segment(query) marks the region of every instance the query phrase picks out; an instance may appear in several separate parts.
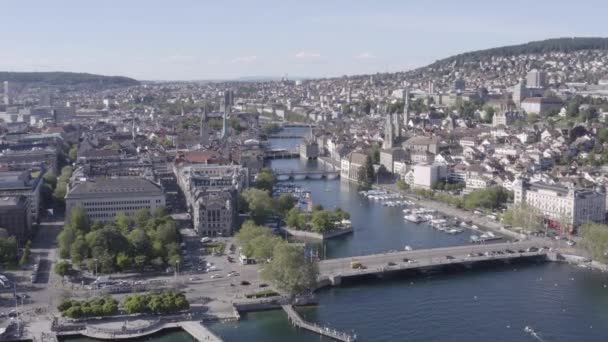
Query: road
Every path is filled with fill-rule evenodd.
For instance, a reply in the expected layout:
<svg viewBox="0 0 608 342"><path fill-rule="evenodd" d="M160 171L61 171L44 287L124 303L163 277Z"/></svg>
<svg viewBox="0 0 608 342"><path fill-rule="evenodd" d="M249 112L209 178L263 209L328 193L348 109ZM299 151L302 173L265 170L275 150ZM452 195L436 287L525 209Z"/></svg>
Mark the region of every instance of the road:
<svg viewBox="0 0 608 342"><path fill-rule="evenodd" d="M369 269L377 269L386 267L390 261L397 264L402 263L404 258L423 263L430 263L443 260L447 260L445 256L450 256L456 259L466 259L470 253L482 253L494 251L502 251L511 250L515 252L519 250L526 250L531 246L540 247L544 246L551 247L555 247L553 243L549 241L543 244L539 244L538 241L524 241L520 242L512 242L482 245L473 245L448 247L408 251L392 252L356 257L324 260L319 263L320 276L328 276L340 274L353 271L350 262L356 260Z"/></svg>

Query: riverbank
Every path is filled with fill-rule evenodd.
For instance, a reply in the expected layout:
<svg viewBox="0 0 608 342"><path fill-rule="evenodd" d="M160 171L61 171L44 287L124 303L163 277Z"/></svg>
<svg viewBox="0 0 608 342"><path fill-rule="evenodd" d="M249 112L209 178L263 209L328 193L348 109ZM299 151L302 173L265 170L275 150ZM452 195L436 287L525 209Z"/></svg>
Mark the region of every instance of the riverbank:
<svg viewBox="0 0 608 342"><path fill-rule="evenodd" d="M441 202L421 198L409 192L403 191L398 189L395 184L374 184L373 188L399 194L423 207L434 209L446 215L456 217L464 221L470 221L477 226L514 239L522 240L527 238L527 236L504 228L503 225L498 222L483 216L477 215L471 212L454 207ZM479 229L471 228L471 229L479 231Z"/></svg>

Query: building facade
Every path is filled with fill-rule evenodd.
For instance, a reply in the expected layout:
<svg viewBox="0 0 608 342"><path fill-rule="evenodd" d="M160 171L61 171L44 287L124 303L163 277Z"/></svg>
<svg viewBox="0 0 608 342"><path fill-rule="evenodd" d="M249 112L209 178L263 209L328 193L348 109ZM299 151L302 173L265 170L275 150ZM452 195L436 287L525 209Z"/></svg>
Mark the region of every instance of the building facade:
<svg viewBox="0 0 608 342"><path fill-rule="evenodd" d="M146 209L152 212L161 207L165 207L165 196L160 186L146 179L132 178L104 179L100 178L95 180L88 180L70 187L65 198L66 206L66 217L69 218L71 210L76 207L82 207L91 221L113 221L117 213L123 213L129 216L133 216L139 209Z"/></svg>
<svg viewBox="0 0 608 342"><path fill-rule="evenodd" d="M603 189L599 190L579 189L572 187L566 187L541 183L530 183L521 179L517 179L513 182L514 200L515 205L523 203L539 210L546 219L558 222L567 222L571 227L576 227L586 222L604 222L606 211L606 196Z"/></svg>
<svg viewBox="0 0 608 342"><path fill-rule="evenodd" d="M11 197L0 197L0 228L6 229L9 236L15 236L20 243L24 243L28 239L31 232L32 220L29 210L29 202L27 197L23 196L13 196Z"/></svg>

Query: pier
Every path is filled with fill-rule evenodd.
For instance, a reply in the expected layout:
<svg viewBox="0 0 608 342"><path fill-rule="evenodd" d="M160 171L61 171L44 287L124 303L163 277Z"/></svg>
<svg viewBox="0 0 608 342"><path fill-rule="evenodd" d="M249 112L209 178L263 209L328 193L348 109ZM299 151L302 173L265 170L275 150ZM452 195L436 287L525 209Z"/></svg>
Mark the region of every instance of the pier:
<svg viewBox="0 0 608 342"><path fill-rule="evenodd" d="M381 277L386 274L411 270L423 272L444 267L453 266L469 267L477 263L496 261L508 262L511 260L541 257L551 257L552 252L545 248L541 248L538 242L524 241L522 242L513 242L478 245L461 246L381 253L343 258L323 260L319 262L319 287L328 286L337 286L341 284L342 279L350 277L357 277L373 275ZM354 269L352 262L361 264Z"/></svg>
<svg viewBox="0 0 608 342"><path fill-rule="evenodd" d="M289 170L273 169L273 173L278 181L299 180L303 180L307 179L309 180L330 179L337 179L340 175L340 171L322 170Z"/></svg>
<svg viewBox="0 0 608 342"><path fill-rule="evenodd" d="M308 322L301 318L301 316L297 313L292 305L281 305L282 309L286 312L290 322L295 326L302 328L333 339L339 341L347 342L351 342L356 341L356 335L353 335L333 329Z"/></svg>

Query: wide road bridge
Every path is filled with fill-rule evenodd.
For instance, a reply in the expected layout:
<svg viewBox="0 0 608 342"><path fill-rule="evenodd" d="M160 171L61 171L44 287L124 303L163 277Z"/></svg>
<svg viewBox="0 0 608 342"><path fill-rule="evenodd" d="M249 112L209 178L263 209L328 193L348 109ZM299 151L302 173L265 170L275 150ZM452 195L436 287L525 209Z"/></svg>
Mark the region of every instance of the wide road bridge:
<svg viewBox="0 0 608 342"><path fill-rule="evenodd" d="M339 285L343 278L370 275L376 275L407 270L423 270L448 265L471 265L478 262L497 260L509 260L545 256L552 253L550 249L552 245L545 244L539 245L538 241L522 241L518 242L512 242L478 245L472 245L448 247L383 253L319 261L320 286L333 285ZM353 268L352 262L361 263L361 268Z"/></svg>
<svg viewBox="0 0 608 342"><path fill-rule="evenodd" d="M326 170L295 170L273 169L272 171L278 181L297 180L301 180L308 179L313 180L324 179L337 179L340 175L340 171Z"/></svg>

